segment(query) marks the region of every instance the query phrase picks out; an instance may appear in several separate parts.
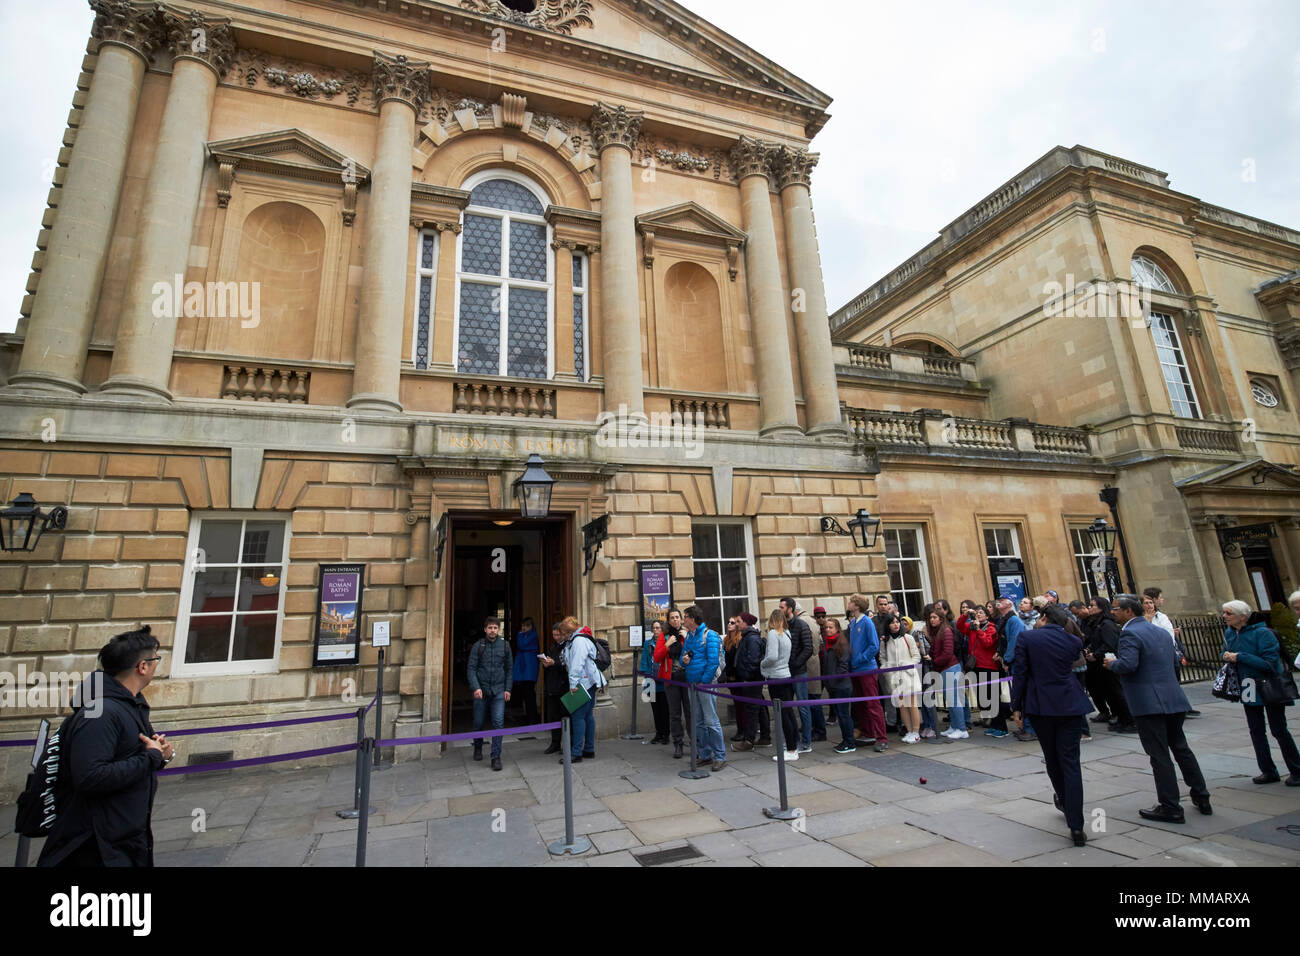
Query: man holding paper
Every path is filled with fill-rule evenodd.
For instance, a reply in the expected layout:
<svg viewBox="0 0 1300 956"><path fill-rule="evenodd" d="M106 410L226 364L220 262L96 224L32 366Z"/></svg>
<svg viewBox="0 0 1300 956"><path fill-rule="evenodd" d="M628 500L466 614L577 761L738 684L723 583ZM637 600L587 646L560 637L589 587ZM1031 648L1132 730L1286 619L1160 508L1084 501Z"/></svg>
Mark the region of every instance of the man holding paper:
<svg viewBox="0 0 1300 956"><path fill-rule="evenodd" d="M587 626L583 626L572 634L563 651L570 687L570 695L566 696L566 706L570 706L571 720L571 763L595 757L594 697L598 689L605 685L605 680L596 663L596 650L591 629ZM573 695L587 698L576 709L567 703Z"/></svg>

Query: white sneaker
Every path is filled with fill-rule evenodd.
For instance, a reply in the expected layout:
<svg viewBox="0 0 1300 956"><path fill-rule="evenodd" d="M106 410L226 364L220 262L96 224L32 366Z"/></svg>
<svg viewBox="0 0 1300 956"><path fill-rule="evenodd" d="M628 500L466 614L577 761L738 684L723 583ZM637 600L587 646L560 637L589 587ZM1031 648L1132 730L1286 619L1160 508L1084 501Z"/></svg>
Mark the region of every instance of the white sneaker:
<svg viewBox="0 0 1300 956"><path fill-rule="evenodd" d="M784 760L787 762L796 761L798 758L798 751L787 751L784 756ZM772 757L774 761L778 760L779 754Z"/></svg>
<svg viewBox="0 0 1300 956"><path fill-rule="evenodd" d="M910 732L902 738L903 742L911 744L918 743L920 739L919 735L914 732Z"/></svg>
<svg viewBox="0 0 1300 956"><path fill-rule="evenodd" d="M959 730L950 734L950 739L969 739L970 736L968 732L963 730Z"/></svg>
<svg viewBox="0 0 1300 956"><path fill-rule="evenodd" d="M800 744L797 749L797 753L810 753L813 749L811 744Z"/></svg>
<svg viewBox="0 0 1300 956"><path fill-rule="evenodd" d="M951 738L956 731L952 728L948 728L950 729L940 732L940 736Z"/></svg>

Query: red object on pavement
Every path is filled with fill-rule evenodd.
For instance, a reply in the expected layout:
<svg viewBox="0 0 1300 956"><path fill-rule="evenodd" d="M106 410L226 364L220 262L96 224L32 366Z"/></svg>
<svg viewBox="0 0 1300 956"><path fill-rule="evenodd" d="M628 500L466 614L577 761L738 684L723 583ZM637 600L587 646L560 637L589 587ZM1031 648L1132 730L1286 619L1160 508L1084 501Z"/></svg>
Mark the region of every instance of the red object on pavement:
<svg viewBox="0 0 1300 956"><path fill-rule="evenodd" d="M927 783L927 779L924 777L920 777L920 783L923 784L923 785Z"/></svg>

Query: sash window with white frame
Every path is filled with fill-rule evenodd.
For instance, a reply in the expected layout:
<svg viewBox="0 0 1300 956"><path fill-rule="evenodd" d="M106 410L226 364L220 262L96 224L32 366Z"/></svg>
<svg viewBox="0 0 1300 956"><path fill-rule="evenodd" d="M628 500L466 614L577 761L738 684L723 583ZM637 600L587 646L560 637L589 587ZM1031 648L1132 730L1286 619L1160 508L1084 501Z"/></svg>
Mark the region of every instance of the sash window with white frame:
<svg viewBox="0 0 1300 956"><path fill-rule="evenodd" d="M587 381L586 367L587 317L589 261L584 253L573 252L572 257L573 283L573 322L574 336L573 349L575 374L579 381Z"/></svg>
<svg viewBox="0 0 1300 956"><path fill-rule="evenodd" d="M171 677L274 672L278 666L290 538L287 522L253 515L241 516L224 513L219 517L193 516Z"/></svg>
<svg viewBox="0 0 1300 956"><path fill-rule="evenodd" d="M540 189L524 177L508 171L494 170L471 177L464 186L471 192L458 245L455 347L457 369L460 373L546 379L554 375L553 322L553 265L550 248L551 234L543 215L547 203Z"/></svg>
<svg viewBox="0 0 1300 956"><path fill-rule="evenodd" d="M1070 526L1070 534L1081 599L1086 602L1099 595L1092 569L1092 565L1098 553L1092 546L1086 526Z"/></svg>
<svg viewBox="0 0 1300 956"><path fill-rule="evenodd" d="M901 612L914 620L919 620L930 591L923 530L920 525L887 527L883 532L891 594Z"/></svg>
<svg viewBox="0 0 1300 956"><path fill-rule="evenodd" d="M764 620L753 597L757 594L753 573L751 533L749 523L743 520L732 522L692 523L692 550L695 603L703 610L709 627L725 635L725 622L732 616L747 610Z"/></svg>
<svg viewBox="0 0 1300 956"><path fill-rule="evenodd" d="M1174 415L1184 418L1198 419L1202 417L1196 393L1174 318L1168 314L1152 311L1150 315L1152 331L1160 364L1162 376L1166 386Z"/></svg>

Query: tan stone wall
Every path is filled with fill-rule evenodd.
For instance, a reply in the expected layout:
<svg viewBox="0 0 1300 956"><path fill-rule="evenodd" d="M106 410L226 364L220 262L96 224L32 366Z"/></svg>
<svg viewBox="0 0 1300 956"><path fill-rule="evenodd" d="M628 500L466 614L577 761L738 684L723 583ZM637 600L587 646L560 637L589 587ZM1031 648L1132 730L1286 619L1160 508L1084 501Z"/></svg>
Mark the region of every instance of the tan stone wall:
<svg viewBox="0 0 1300 956"><path fill-rule="evenodd" d="M230 458L222 453L160 454L158 449L28 448L7 451L0 495L6 501L26 490L44 505L66 501L70 510L67 530L46 535L35 554L0 554L0 639L5 671L82 672L94 671L97 652L113 635L148 622L165 651L156 680L147 690L157 728L347 711L353 707L341 698L350 679L362 704L375 694L377 652L368 642L372 620L389 619L392 641L385 670L385 694L396 695L411 668L423 669L425 563L410 558L409 493L395 464L355 458L329 461L267 455L255 504L260 516L286 519L293 531L284 586L282 634L277 673L218 677L170 677L191 514L230 507ZM317 606L318 562L366 562L363 601L361 667L312 668L312 629ZM232 749L238 758L354 740L354 722L342 721L291 728L177 739L186 753ZM18 781L26 754L7 748L0 753L0 791ZM43 711L24 711L21 716L0 715L0 733L30 735ZM407 622L414 621L414 641L402 640ZM385 724L390 727L398 698L392 696Z"/></svg>

